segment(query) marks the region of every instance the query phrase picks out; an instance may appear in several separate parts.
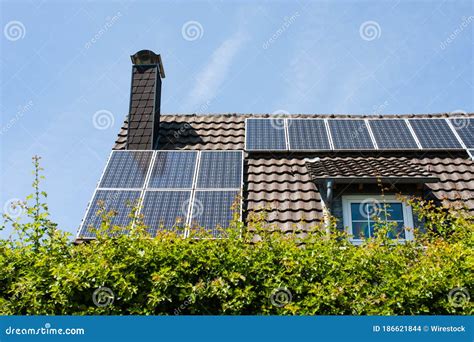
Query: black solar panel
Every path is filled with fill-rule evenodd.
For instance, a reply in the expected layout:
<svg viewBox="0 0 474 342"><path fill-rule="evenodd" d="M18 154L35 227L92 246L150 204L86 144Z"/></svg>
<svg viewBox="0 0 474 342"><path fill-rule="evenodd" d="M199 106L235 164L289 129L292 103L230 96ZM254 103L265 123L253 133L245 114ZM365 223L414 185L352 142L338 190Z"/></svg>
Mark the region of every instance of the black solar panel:
<svg viewBox="0 0 474 342"><path fill-rule="evenodd" d="M288 119L288 131L290 150L330 150L330 145L324 120L320 119Z"/></svg>
<svg viewBox="0 0 474 342"><path fill-rule="evenodd" d="M148 230L152 236L155 236L157 231L165 229L166 230L176 229L184 233L183 227L185 227L191 195L191 191L146 191L144 198L142 211L144 223L150 228Z"/></svg>
<svg viewBox="0 0 474 342"><path fill-rule="evenodd" d="M246 150L287 150L284 123L284 119L280 118L276 118L272 119L246 119Z"/></svg>
<svg viewBox="0 0 474 342"><path fill-rule="evenodd" d="M192 188L197 155L197 151L158 151L155 158L149 182L147 188L153 188L166 189L175 188L188 189Z"/></svg>
<svg viewBox="0 0 474 342"><path fill-rule="evenodd" d="M455 149L462 148L451 129L445 120L441 119L410 119L409 121L422 147L426 149L446 149L453 148Z"/></svg>
<svg viewBox="0 0 474 342"><path fill-rule="evenodd" d="M459 136L466 146L468 148L474 148L474 118L463 118L454 118L450 120L453 127L456 131Z"/></svg>
<svg viewBox="0 0 474 342"><path fill-rule="evenodd" d="M374 149L368 130L364 121L362 120L330 120L328 121L335 150L370 150Z"/></svg>
<svg viewBox="0 0 474 342"><path fill-rule="evenodd" d="M97 214L102 205L106 213L113 211L115 215L111 217L111 224L124 227L128 225L132 219L130 216L133 206L137 205L140 197L141 191L133 190L97 190L93 199L90 205L83 223L81 229L79 236L87 238L95 237L95 234L92 228L99 229L102 221L102 217L97 215ZM113 236L120 232L112 232Z"/></svg>
<svg viewBox="0 0 474 342"><path fill-rule="evenodd" d="M99 186L99 188L143 188L145 180L149 167L153 152L154 151L113 151Z"/></svg>
<svg viewBox="0 0 474 342"><path fill-rule="evenodd" d="M197 188L201 189L206 188L241 188L242 180L242 168L243 156L241 151L202 151L201 153L197 184Z"/></svg>
<svg viewBox="0 0 474 342"><path fill-rule="evenodd" d="M418 147L405 121L398 119L384 119L382 120L370 120L369 123L370 126L379 149L417 149Z"/></svg>
<svg viewBox="0 0 474 342"><path fill-rule="evenodd" d="M239 194L239 191L196 191L193 204L191 225L194 227L202 227L211 232L214 237L219 237L220 233L215 227L219 226L223 228L227 228L233 216L233 206Z"/></svg>

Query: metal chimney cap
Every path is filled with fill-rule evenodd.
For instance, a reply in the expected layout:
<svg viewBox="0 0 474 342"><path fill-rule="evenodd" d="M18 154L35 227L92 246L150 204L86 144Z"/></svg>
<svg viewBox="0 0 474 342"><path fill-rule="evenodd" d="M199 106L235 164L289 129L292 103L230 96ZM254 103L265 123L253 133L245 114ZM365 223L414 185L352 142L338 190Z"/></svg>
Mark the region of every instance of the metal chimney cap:
<svg viewBox="0 0 474 342"><path fill-rule="evenodd" d="M149 50L141 50L136 53L135 54L130 56L131 60L134 65L158 65L159 71L160 71L160 75L162 79L165 78L165 74L160 54L155 54L153 51Z"/></svg>

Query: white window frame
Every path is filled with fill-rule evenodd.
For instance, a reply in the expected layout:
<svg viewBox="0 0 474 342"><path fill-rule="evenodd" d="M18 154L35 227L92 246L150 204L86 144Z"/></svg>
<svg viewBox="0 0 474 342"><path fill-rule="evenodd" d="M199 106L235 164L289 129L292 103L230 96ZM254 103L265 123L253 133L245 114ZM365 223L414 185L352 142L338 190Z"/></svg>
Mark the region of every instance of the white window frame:
<svg viewBox="0 0 474 342"><path fill-rule="evenodd" d="M351 204L354 203L360 203L367 200L372 199L377 201L381 203L394 203L401 204L402 206L405 234L405 239L398 239L398 242L402 242L414 239L413 232L413 215L412 208L408 205L398 199L393 195L375 196L368 194L366 195L350 195L342 196L343 222L344 228L350 236L349 241L354 244L358 245L362 244L364 240L359 238L354 238L352 233Z"/></svg>

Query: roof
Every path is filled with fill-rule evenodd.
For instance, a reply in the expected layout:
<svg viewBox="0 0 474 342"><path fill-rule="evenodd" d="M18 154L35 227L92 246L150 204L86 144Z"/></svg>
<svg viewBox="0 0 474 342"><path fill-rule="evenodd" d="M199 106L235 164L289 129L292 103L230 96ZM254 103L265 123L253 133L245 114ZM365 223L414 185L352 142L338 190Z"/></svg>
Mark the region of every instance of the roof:
<svg viewBox="0 0 474 342"><path fill-rule="evenodd" d="M372 157L363 156L349 157L337 157L318 157L312 160L308 159L306 164L311 174L313 180L317 181L319 180L332 179L337 182L373 182L378 180L387 181L394 181L400 183L426 183L439 181L439 179L422 167L413 163L410 159L403 157L386 157L382 156Z"/></svg>
<svg viewBox="0 0 474 342"><path fill-rule="evenodd" d="M308 224L318 222L322 219L323 207L318 189L313 179L317 173L306 166L306 159L320 157L337 162L350 160L352 172L360 176L367 172L373 175L382 170L387 175L436 178L440 180L425 185L434 197L440 201L465 205L474 215L474 162L463 152L435 152L419 151L401 154L396 152L373 153L293 153L289 152L277 153L245 153L244 186L244 209L252 211L266 210L268 214L267 221L271 224L275 224L285 229L303 220ZM272 115L240 114L222 114L194 115L161 115L159 133L158 149L225 150L244 149L245 135L245 119L252 117L268 117ZM116 141L114 149L126 149L128 123L125 121ZM375 116L330 115L292 115L288 117L319 118L358 118ZM397 115L379 116L376 118L448 117L448 114L435 114L431 115ZM371 165L370 169L360 167L365 163L356 162L370 157ZM392 161L397 167L391 167Z"/></svg>

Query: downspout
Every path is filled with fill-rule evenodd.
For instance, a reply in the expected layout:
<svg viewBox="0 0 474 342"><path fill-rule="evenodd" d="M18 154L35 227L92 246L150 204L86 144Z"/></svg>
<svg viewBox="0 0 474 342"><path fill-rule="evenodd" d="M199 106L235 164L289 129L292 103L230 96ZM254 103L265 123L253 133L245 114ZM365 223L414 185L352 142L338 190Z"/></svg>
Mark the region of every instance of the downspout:
<svg viewBox="0 0 474 342"><path fill-rule="evenodd" d="M327 191L326 196L328 209L331 210L332 206L333 194L333 187L334 181L333 179L329 179L327 182L326 187L327 188L326 191Z"/></svg>

